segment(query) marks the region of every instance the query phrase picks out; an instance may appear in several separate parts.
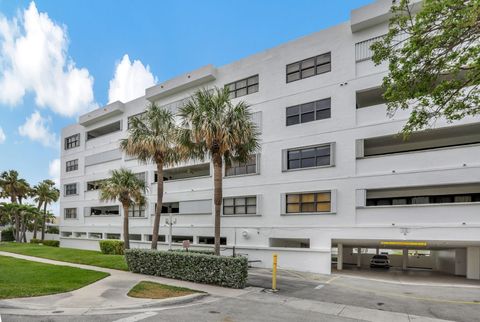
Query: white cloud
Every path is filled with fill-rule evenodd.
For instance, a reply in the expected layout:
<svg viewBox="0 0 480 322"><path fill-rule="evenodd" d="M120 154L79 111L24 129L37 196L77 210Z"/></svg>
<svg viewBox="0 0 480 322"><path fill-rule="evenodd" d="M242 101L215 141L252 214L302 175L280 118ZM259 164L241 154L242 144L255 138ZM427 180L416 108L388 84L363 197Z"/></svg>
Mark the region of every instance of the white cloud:
<svg viewBox="0 0 480 322"><path fill-rule="evenodd" d="M36 104L41 107L48 107L54 112L64 116L72 116L80 114L96 107L93 92L93 78L87 69L75 67L75 62L67 55L68 43L66 27L58 25L50 19L47 13L39 13L34 2L31 2L28 8L17 17L10 20L0 15L0 102L13 106L20 104L26 94L30 92L34 94Z"/></svg>
<svg viewBox="0 0 480 322"><path fill-rule="evenodd" d="M109 84L109 102L119 101L126 102L144 95L146 88L155 85L157 82L157 78L150 72L150 68L147 64L146 68L139 60L130 61L129 56L125 54L119 64L117 64L114 77Z"/></svg>
<svg viewBox="0 0 480 322"><path fill-rule="evenodd" d="M58 147L59 143L56 134L52 132L49 127L50 119L42 117L39 111L35 111L31 116L27 118L24 124L18 127L19 135L30 138L31 140L40 142L43 145L49 147Z"/></svg>
<svg viewBox="0 0 480 322"><path fill-rule="evenodd" d="M56 184L58 188L60 182L60 178L61 166L60 159L57 158L57 159L52 160L49 164L49 175Z"/></svg>
<svg viewBox="0 0 480 322"><path fill-rule="evenodd" d="M6 139L6 136L2 128L0 126L0 144L4 143Z"/></svg>

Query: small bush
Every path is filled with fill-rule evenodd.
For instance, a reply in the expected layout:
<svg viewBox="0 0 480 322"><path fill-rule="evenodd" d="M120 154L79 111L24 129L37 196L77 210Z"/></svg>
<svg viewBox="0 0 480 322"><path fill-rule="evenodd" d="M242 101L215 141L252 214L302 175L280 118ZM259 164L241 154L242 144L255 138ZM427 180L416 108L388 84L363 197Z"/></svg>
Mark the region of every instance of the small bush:
<svg viewBox="0 0 480 322"><path fill-rule="evenodd" d="M6 242L10 242L15 240L15 239L13 231L13 227L12 229L11 227L1 231L1 241Z"/></svg>
<svg viewBox="0 0 480 322"><path fill-rule="evenodd" d="M57 247L59 247L60 243L59 241L55 240L44 240L40 242L42 243L42 244L46 246Z"/></svg>
<svg viewBox="0 0 480 322"><path fill-rule="evenodd" d="M120 240L101 240L100 242L99 240L100 249L103 254L119 255L123 255L124 253L124 242Z"/></svg>
<svg viewBox="0 0 480 322"><path fill-rule="evenodd" d="M46 233L51 234L59 234L59 228L56 226L48 226L46 230Z"/></svg>
<svg viewBox="0 0 480 322"><path fill-rule="evenodd" d="M42 243L42 240L34 238L33 237L30 241L31 244L38 244Z"/></svg>
<svg viewBox="0 0 480 322"><path fill-rule="evenodd" d="M130 249L125 251L127 265L132 272L178 279L201 283L219 285L234 288L245 288L248 273L248 262L246 258L242 257L232 257L220 256L178 251L161 251L142 249Z"/></svg>

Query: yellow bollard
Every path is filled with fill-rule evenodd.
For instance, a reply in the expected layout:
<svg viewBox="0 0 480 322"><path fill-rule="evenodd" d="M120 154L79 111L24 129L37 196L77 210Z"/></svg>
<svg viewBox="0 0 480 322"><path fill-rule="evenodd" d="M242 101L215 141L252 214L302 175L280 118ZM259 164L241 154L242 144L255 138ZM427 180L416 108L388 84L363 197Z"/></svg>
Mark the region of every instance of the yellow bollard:
<svg viewBox="0 0 480 322"><path fill-rule="evenodd" d="M276 285L277 285L276 281L277 269L277 254L273 254L273 259L272 276L272 290L275 291L277 290Z"/></svg>

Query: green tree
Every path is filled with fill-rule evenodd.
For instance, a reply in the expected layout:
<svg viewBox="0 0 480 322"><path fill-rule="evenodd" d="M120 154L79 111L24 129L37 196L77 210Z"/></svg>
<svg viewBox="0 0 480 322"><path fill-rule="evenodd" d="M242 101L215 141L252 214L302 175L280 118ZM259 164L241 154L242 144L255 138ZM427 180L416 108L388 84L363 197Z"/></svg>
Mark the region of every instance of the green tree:
<svg viewBox="0 0 480 322"><path fill-rule="evenodd" d="M44 240L45 236L45 227L47 212L47 207L50 203L58 201L60 195L60 191L55 187L55 183L51 180L47 179L48 180L44 180L34 187L34 201L37 202L37 208L39 211L43 205L43 212L42 229L41 240ZM36 218L34 225L34 237L32 238L37 238L38 221Z"/></svg>
<svg viewBox="0 0 480 322"><path fill-rule="evenodd" d="M151 248L157 249L160 222L163 199L164 189L163 171L165 166L171 166L177 164L181 159L177 145L177 130L173 113L152 103L141 116L132 118L129 123L128 138L122 140L120 146L128 155L137 157L138 160L146 164L152 162L156 164L157 172L157 203L153 228Z"/></svg>
<svg viewBox="0 0 480 322"><path fill-rule="evenodd" d="M203 89L196 92L192 97L180 110L179 114L182 119L182 127L180 131L179 140L183 149L189 153L192 158L203 158L208 155L213 163L214 175L215 234L215 254L220 255L220 231L221 219L220 215L223 195L222 186L222 172L224 163L229 164L234 160L242 162L246 162L249 156L257 150L259 146L258 140L259 134L257 127L252 121L250 109L246 103L241 101L234 105L230 100L228 90L216 88L212 90Z"/></svg>
<svg viewBox="0 0 480 322"><path fill-rule="evenodd" d="M111 177L103 181L101 185L100 196L100 201L120 201L123 208L123 224L124 246L125 249L129 249L129 220L128 211L130 207L136 204L143 205L145 202L144 194L145 190L145 182L139 179L132 171L123 168L111 171Z"/></svg>
<svg viewBox="0 0 480 322"><path fill-rule="evenodd" d="M30 186L26 180L19 177L19 173L13 169L8 171L4 171L0 176L0 185L2 192L3 197L10 199L11 203L16 204L22 204L22 201L26 198L31 195L31 190ZM13 216L14 223L15 227L15 238L16 242L20 242L20 215L17 211Z"/></svg>
<svg viewBox="0 0 480 322"><path fill-rule="evenodd" d="M410 116L403 129L404 136L408 136L411 132L433 126L436 120L443 118L449 122L480 114L480 94L479 90L480 78L480 0L424 0L421 5L413 3L409 0L400 0L393 4L388 34L372 45L373 61L377 64L388 62L389 74L383 80L384 93L389 113L394 114L397 110L413 108Z"/></svg>

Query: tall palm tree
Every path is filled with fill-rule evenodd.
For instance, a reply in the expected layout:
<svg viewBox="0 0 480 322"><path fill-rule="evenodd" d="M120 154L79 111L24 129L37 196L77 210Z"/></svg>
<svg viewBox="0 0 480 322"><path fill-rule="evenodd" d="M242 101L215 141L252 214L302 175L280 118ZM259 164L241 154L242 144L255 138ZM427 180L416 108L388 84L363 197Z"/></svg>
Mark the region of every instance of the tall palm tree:
<svg viewBox="0 0 480 322"><path fill-rule="evenodd" d="M60 195L60 191L55 186L55 182L49 179L44 180L34 187L34 197L35 195L34 201L37 202L37 209L40 210L43 204L43 211L42 230L41 239L44 240L45 236L45 225L46 221L47 207L50 203L58 201ZM38 237L37 236L37 232L38 222L35 218L34 227L34 238Z"/></svg>
<svg viewBox="0 0 480 322"><path fill-rule="evenodd" d="M183 148L190 152L192 156L199 157L210 156L214 171L214 194L215 216L215 254L220 255L220 226L221 222L220 213L222 201L222 171L224 162L229 165L233 160L242 162L246 162L249 156L258 149L259 132L251 117L251 113L247 104L241 101L236 104L231 103L228 89L216 88L212 91L206 89L198 90L186 104L180 108L179 114L182 119L182 127L180 131L179 139Z"/></svg>
<svg viewBox="0 0 480 322"><path fill-rule="evenodd" d="M151 104L141 116L132 118L129 125L129 134L128 138L122 140L120 146L128 155L137 157L140 162L147 163L152 162L156 164L157 172L157 199L153 229L151 248L157 249L160 220L163 200L164 188L163 172L165 167L171 166L176 164L182 160L177 147L177 135L178 129L175 123L175 119L172 112L155 104Z"/></svg>
<svg viewBox="0 0 480 322"><path fill-rule="evenodd" d="M4 171L0 176L0 187L1 187L3 196L10 199L11 203L16 204L18 203L21 204L23 199L24 199L30 195L31 191L30 185L28 183L25 179L19 178L18 172L14 170L10 170L8 171ZM20 216L18 212L15 212L14 216L15 226L15 238L16 242L20 242Z"/></svg>
<svg viewBox="0 0 480 322"><path fill-rule="evenodd" d="M129 249L129 224L128 211L130 207L136 204L143 205L145 201L144 195L145 189L145 182L138 178L132 171L123 168L111 171L111 177L103 181L101 185L100 196L100 201L120 201L123 208L123 224L124 246L125 249Z"/></svg>

